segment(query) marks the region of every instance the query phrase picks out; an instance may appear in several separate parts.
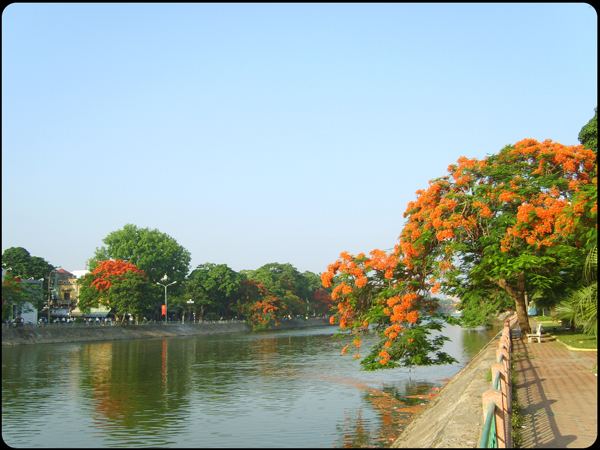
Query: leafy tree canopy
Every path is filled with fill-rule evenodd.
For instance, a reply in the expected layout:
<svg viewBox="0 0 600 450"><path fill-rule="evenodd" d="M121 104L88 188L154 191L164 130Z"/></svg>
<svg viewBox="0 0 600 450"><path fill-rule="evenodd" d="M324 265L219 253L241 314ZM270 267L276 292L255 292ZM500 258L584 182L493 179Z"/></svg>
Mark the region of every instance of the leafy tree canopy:
<svg viewBox="0 0 600 450"><path fill-rule="evenodd" d="M48 277L50 272L55 267L42 258L37 256L31 256L29 252L23 247L12 247L5 250L2 255L2 268L3 268L9 271L15 276L26 279L29 278L39 279Z"/></svg>
<svg viewBox="0 0 600 450"><path fill-rule="evenodd" d="M548 140L541 142L525 139L483 160L462 158L448 167L448 175L431 181L428 188L417 191L417 199L409 203L405 215L407 220L392 253L379 250L353 255L343 252L322 276L323 287L331 287L337 310L334 320L339 320L340 327L358 333L373 324L380 330L382 341L363 362L368 368L391 367L396 363L443 363L448 356L438 352L442 341L427 336L437 325L436 293L459 294L468 289L473 293L467 299L472 306L489 295L500 305L510 298L516 309L521 329L526 333L529 329L525 301L526 293L554 292L574 283L579 276L585 254L597 241L597 164L594 152L581 146L567 146ZM426 357L425 352L436 352L438 359Z"/></svg>
<svg viewBox="0 0 600 450"><path fill-rule="evenodd" d="M88 265L91 271L95 268L98 262L109 258L126 260L134 264L146 273L151 282L158 282L166 274L171 281L175 280L180 284L173 289L179 289L188 272L190 261L190 253L172 237L156 229L140 228L132 224L127 224L121 229L110 233L103 240L105 245L96 249L95 255L89 260Z"/></svg>
<svg viewBox="0 0 600 450"><path fill-rule="evenodd" d="M48 263L44 258L30 255L29 251L22 247L12 247L5 250L2 255L2 268L8 271L15 276L25 279L32 278L36 280L43 278L43 292L47 292L48 288L48 280L50 272L55 268L52 264ZM33 302L36 304L40 302Z"/></svg>
<svg viewBox="0 0 600 450"><path fill-rule="evenodd" d="M584 147L592 150L597 154L597 141L598 137L597 124L597 108L595 108L595 113L593 117L589 120L587 124L583 126L578 136L579 141Z"/></svg>
<svg viewBox="0 0 600 450"><path fill-rule="evenodd" d="M185 281L185 292L183 298L187 300L191 298L194 302L194 308L200 307L202 318L207 311L219 316L230 317L234 311L233 303L239 296L243 276L229 267L225 264L206 263L198 266L191 272Z"/></svg>

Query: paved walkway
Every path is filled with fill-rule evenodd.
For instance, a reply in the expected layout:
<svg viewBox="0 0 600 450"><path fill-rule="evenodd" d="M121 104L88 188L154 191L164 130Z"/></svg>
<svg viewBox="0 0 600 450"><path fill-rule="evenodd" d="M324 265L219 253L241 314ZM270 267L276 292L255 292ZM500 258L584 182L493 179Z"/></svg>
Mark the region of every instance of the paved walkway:
<svg viewBox="0 0 600 450"><path fill-rule="evenodd" d="M597 361L597 352L571 351L558 341L542 340L542 343L533 342L529 344L525 338L521 340L513 340L513 355L515 366L517 397L524 420L521 431L522 441L521 446L527 448L583 448L591 446L597 438L597 397L598 389L597 378L592 370Z"/></svg>

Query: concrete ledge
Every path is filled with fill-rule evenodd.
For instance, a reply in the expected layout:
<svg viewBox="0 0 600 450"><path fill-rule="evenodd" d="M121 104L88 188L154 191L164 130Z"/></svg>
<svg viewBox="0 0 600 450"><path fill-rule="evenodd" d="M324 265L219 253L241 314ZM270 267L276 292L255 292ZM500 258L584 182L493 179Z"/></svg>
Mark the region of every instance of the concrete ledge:
<svg viewBox="0 0 600 450"><path fill-rule="evenodd" d="M2 327L2 346L29 344L76 342L150 338L199 335L225 333L250 332L250 328L245 322L215 322L209 323L205 322L201 324L185 324L171 323L167 325L161 324L130 325L120 326L84 326L62 325L42 327L34 326L27 326L16 328ZM276 329L292 329L319 326L328 324L324 319L310 319L306 320L292 320L281 323Z"/></svg>
<svg viewBox="0 0 600 450"><path fill-rule="evenodd" d="M490 387L489 375L491 365L496 362L496 352L498 339L494 338L464 367L441 389L438 395L403 431L391 447L396 448L473 448L477 447L484 420L482 408L482 393Z"/></svg>

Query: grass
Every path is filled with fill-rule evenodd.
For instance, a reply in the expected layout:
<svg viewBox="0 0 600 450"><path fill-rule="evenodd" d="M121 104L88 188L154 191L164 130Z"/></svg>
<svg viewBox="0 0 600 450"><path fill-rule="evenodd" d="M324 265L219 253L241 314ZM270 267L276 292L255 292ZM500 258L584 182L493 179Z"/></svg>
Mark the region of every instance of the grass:
<svg viewBox="0 0 600 450"><path fill-rule="evenodd" d="M558 340L571 347L585 349L597 349L597 337L588 335L576 331L564 330L555 330L554 333Z"/></svg>
<svg viewBox="0 0 600 450"><path fill-rule="evenodd" d="M551 316L532 316L531 319L537 322L542 324L542 326L555 326L559 327L562 325L560 320L555 318Z"/></svg>

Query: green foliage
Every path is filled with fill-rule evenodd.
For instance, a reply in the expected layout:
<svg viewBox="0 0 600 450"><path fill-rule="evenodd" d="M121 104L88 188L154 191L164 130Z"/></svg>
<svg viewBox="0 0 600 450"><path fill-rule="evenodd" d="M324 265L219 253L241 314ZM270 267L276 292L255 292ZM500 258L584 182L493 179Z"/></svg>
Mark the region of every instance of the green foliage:
<svg viewBox="0 0 600 450"><path fill-rule="evenodd" d="M496 289L485 290L481 289L474 289L465 292L461 298L460 309L462 313L460 320L461 325L467 327L475 327L489 324L498 313L512 307L513 303L512 299L503 292Z"/></svg>
<svg viewBox="0 0 600 450"><path fill-rule="evenodd" d="M122 259L132 263L145 272L151 282L158 282L166 274L170 280L174 280L179 283L172 287L174 291L183 290L182 284L189 270L190 253L173 238L157 229L139 228L132 224L127 224L121 229L110 233L103 240L104 246L96 249L95 255L88 262L89 269L93 270L98 262L107 259Z"/></svg>
<svg viewBox="0 0 600 450"><path fill-rule="evenodd" d="M583 126L578 136L578 139L582 145L587 148L592 150L597 153L597 141L598 137L597 124L597 108L594 109L595 113L594 116L589 120L587 124Z"/></svg>
<svg viewBox="0 0 600 450"><path fill-rule="evenodd" d="M117 314L129 313L138 318L150 311L152 307L152 288L144 274L133 272L127 272L115 280L109 290L109 295L110 305Z"/></svg>
<svg viewBox="0 0 600 450"><path fill-rule="evenodd" d="M89 312L91 307L107 306L118 317L122 316L127 313L131 314L138 318L144 315L149 315L152 311L153 307L157 300L157 291L150 283L146 275L138 272L128 271L121 275L110 277L111 284L110 288L105 291L100 291L92 285L96 275L89 273L79 279L79 300L78 305L80 310L84 312Z"/></svg>
<svg viewBox="0 0 600 450"><path fill-rule="evenodd" d="M78 308L83 312L89 312L91 307L97 307L101 304L105 304L109 301L104 301L99 291L90 284L94 281L95 277L92 273L88 273L77 280L79 287Z"/></svg>
<svg viewBox="0 0 600 450"><path fill-rule="evenodd" d="M578 289L571 292L570 295L557 306L555 311L557 316L561 319L569 322L571 326L583 329L584 333L590 335L597 336L597 282L596 278L597 264L597 249L595 246L589 253L586 259L583 274L583 281L584 285Z"/></svg>
<svg viewBox="0 0 600 450"><path fill-rule="evenodd" d="M442 323L436 320L428 319L430 320L420 321L416 325L406 329L393 343L390 347L386 349L390 356L390 360L387 364L383 365L379 363L378 359L379 352L384 349L385 336L381 333L381 341L373 347L370 352L361 362L362 367L366 370L376 370L384 368L392 368L400 366L420 366L446 364L456 363L458 361L447 353L440 350L449 338L443 335L439 334L432 336L433 332L439 332L442 328Z"/></svg>
<svg viewBox="0 0 600 450"><path fill-rule="evenodd" d="M206 263L198 266L191 272L185 281L184 286L184 302L191 298L194 302L193 309L200 308L200 316L202 319L205 313L213 313L219 317L231 317L235 312L235 307L234 302L239 297L241 285L243 277L225 264Z"/></svg>
<svg viewBox="0 0 600 450"><path fill-rule="evenodd" d="M30 265L31 255L27 250L21 247L12 247L5 250L2 255L2 268L10 271L15 276L27 278L30 272Z"/></svg>
<svg viewBox="0 0 600 450"><path fill-rule="evenodd" d="M248 279L252 280L264 288L265 292L281 300L281 306L276 316L280 317L284 314L299 315L305 315L310 308L310 304L313 299L314 292L317 288L314 277L310 275L302 274L292 265L288 263L283 264L279 263L268 263L253 271L246 272Z"/></svg>
<svg viewBox="0 0 600 450"><path fill-rule="evenodd" d="M25 279L32 278L36 280L43 278L43 291L46 292L48 288L48 278L51 271L55 267L42 258L37 256L31 256L29 252L23 247L12 247L5 250L2 255L2 268L8 270L15 276Z"/></svg>

